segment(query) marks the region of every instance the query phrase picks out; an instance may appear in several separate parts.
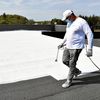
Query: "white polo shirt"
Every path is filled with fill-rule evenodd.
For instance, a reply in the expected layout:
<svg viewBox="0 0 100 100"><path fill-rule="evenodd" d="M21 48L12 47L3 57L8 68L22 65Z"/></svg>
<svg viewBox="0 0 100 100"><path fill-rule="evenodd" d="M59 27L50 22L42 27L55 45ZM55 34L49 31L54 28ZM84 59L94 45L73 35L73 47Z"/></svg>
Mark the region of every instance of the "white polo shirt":
<svg viewBox="0 0 100 100"><path fill-rule="evenodd" d="M73 24L69 25L71 26L66 28L66 33L64 39L65 40L66 40L64 44L65 44L68 49L80 49L84 48L85 40L85 34L87 36L88 44L88 49L92 49L93 45L93 34L87 22L82 18L78 17L79 18L75 18L77 19L71 23Z"/></svg>

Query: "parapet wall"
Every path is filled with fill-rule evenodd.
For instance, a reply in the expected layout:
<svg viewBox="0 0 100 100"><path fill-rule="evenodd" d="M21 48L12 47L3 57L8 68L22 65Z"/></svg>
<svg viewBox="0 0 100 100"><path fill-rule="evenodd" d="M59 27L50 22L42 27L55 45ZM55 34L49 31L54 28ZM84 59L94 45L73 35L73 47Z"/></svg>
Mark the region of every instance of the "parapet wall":
<svg viewBox="0 0 100 100"><path fill-rule="evenodd" d="M49 31L54 31L54 26L52 25L0 25L0 31L4 31L17 30L49 30L47 31L51 30Z"/></svg>
<svg viewBox="0 0 100 100"><path fill-rule="evenodd" d="M63 38L65 34L66 29L66 25L0 25L0 31L4 31L17 30L41 30L42 32L42 34L50 36L59 38ZM92 33L94 33L94 38L100 38L100 31L96 31Z"/></svg>

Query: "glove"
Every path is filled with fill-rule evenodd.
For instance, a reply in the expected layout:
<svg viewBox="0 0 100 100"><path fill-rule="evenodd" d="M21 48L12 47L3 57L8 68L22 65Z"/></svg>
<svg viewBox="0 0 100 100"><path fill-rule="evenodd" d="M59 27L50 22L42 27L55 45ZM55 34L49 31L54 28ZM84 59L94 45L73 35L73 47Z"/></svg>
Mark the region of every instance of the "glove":
<svg viewBox="0 0 100 100"><path fill-rule="evenodd" d="M91 57L93 53L92 50L93 49L88 49L86 55L88 56L86 57Z"/></svg>

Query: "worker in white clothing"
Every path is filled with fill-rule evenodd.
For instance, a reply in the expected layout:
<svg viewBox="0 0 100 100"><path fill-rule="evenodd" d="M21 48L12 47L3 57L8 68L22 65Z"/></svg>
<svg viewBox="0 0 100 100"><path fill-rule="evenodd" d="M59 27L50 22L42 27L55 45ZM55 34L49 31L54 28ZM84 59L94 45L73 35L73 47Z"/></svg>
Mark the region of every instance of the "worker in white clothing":
<svg viewBox="0 0 100 100"><path fill-rule="evenodd" d="M64 37L63 41L58 47L58 49L63 48L61 47L65 46L63 53L62 61L65 65L69 67L68 78L67 76L67 81L63 84L62 85L63 88L70 87L72 83L73 77L75 76L79 76L77 75L81 74L81 72L77 67L76 69L76 64L78 59L81 52L84 47L85 41L85 34L87 38L88 47L87 48L87 55L88 57L92 56L93 50L92 52L93 44L93 34L88 24L84 19L79 17L75 15L73 11L69 10L66 10L63 14L63 18L62 20L67 22L66 33Z"/></svg>

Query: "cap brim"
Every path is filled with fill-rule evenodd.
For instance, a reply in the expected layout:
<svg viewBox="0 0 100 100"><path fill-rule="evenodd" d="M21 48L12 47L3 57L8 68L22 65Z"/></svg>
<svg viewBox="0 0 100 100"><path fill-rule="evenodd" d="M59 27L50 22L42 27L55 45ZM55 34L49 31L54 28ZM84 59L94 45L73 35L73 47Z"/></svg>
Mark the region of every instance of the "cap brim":
<svg viewBox="0 0 100 100"><path fill-rule="evenodd" d="M63 21L67 18L65 17L63 17L62 20Z"/></svg>

